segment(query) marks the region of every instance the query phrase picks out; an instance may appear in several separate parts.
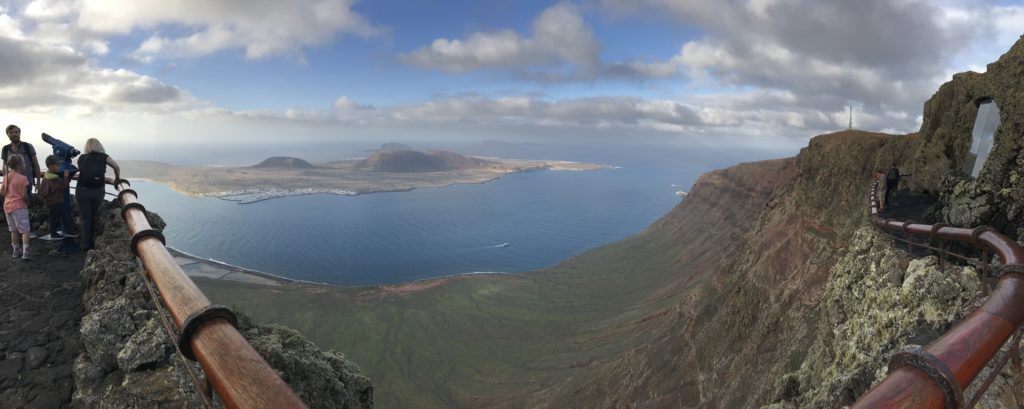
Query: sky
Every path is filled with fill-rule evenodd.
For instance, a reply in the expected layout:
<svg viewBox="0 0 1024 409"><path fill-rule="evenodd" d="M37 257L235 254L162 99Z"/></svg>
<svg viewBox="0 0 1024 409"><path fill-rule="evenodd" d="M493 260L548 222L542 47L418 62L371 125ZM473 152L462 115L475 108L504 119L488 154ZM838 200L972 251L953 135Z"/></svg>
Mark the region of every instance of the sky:
<svg viewBox="0 0 1024 409"><path fill-rule="evenodd" d="M918 130L924 101L957 71L983 71L1024 34L1024 3L1003 1L825 0L587 0L565 1L501 0L480 1L316 0L58 0L0 1L0 122L19 124L27 138L45 131L75 143L96 136L106 143L158 147L275 143L298 144L356 141L475 140L655 143L757 147L802 146L814 135L847 128L849 106L854 108L854 128L899 133Z"/></svg>

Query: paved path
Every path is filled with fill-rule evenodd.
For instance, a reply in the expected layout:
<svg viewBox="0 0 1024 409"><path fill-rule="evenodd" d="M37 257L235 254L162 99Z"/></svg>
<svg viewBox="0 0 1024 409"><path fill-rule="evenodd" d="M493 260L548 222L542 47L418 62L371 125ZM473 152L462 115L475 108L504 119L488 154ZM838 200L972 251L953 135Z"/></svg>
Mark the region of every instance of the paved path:
<svg viewBox="0 0 1024 409"><path fill-rule="evenodd" d="M80 273L85 258L81 253L67 257L47 255L49 247L45 241L33 240L33 260L27 261L11 258L10 236L6 224L0 223L0 327L0 408L69 408L74 385L72 375L73 360L80 353L79 325L83 312Z"/></svg>

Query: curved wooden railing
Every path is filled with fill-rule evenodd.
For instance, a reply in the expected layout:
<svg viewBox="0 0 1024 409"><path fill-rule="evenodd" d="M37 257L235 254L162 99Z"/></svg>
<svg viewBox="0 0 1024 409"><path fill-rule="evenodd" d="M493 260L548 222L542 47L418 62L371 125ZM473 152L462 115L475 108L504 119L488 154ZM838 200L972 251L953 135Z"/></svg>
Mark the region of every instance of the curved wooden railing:
<svg viewBox="0 0 1024 409"><path fill-rule="evenodd" d="M136 192L130 188L130 183L120 181L115 185L123 209L122 214L132 241L132 249L142 262L148 277L158 290L163 302L180 334L179 349L187 351L186 356L192 357L199 363L216 392L227 408L307 408L300 399L232 325L233 315L223 307L213 306L202 292L184 272L165 247L162 235L150 226Z"/></svg>
<svg viewBox="0 0 1024 409"><path fill-rule="evenodd" d="M895 355L890 365L888 376L854 403L853 408L959 408L964 406L964 387L969 386L1024 321L1024 250L1013 240L986 226L970 229L947 226L942 224L928 225L882 218L878 213L877 181L870 189L870 216L872 225L884 231L902 233L912 236L926 237L939 241L955 241L975 247L984 254L992 251L1003 264L995 269L999 276L998 284L984 303L961 322L926 347L906 347ZM990 381L986 381L975 396L982 394ZM1018 347L1014 344L1010 347L1013 354Z"/></svg>

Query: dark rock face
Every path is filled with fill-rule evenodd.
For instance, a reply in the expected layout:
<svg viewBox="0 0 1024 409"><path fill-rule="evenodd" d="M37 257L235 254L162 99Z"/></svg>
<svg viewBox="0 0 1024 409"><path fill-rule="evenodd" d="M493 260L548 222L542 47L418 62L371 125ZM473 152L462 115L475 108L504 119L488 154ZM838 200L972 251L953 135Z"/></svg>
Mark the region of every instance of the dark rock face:
<svg viewBox="0 0 1024 409"><path fill-rule="evenodd" d="M256 165L252 166L254 168L276 168L299 169L312 169L317 167L302 159L291 157L277 156L268 158Z"/></svg>
<svg viewBox="0 0 1024 409"><path fill-rule="evenodd" d="M202 377L202 371L198 364L185 360L177 354L155 308L149 299L141 264L130 252L127 232L118 208L107 203L101 210L101 228L96 240L96 249L89 252L82 274L85 312L80 328L82 352L75 361L73 370L75 383L73 406L81 408L129 408L152 407L203 408L203 404L189 375L187 368ZM262 327L245 320L242 333L311 408L369 408L373 406L371 384L354 365L335 352L321 352L294 331L281 327ZM147 213L150 224L160 230L166 224L155 214ZM45 358L41 353L33 353L23 361L28 365Z"/></svg>
<svg viewBox="0 0 1024 409"><path fill-rule="evenodd" d="M940 192L943 199L938 213L943 222L959 226L992 225L1017 240L1024 236L1024 143L1024 40L1020 40L996 62L988 65L986 74L972 72L955 75L951 81L943 85L925 105L924 120L921 131L922 143L912 163L915 170L926 169L925 175L917 179L919 188ZM978 111L978 103L986 98L991 98L1000 109L1000 124L995 133L993 149L979 176L971 178L959 171L970 148L972 131Z"/></svg>

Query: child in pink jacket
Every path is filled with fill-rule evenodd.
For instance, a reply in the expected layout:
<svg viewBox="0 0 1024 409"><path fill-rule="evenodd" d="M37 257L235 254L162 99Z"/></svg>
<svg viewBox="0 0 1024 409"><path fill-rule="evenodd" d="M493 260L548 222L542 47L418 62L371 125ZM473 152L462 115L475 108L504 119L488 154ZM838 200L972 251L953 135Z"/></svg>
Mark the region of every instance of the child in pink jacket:
<svg viewBox="0 0 1024 409"><path fill-rule="evenodd" d="M24 260L30 260L30 223L26 196L27 188L29 181L21 172L26 165L21 157L13 154L6 163L3 182L0 186L0 192L4 197L4 211L11 235L13 251L12 257L20 257Z"/></svg>

